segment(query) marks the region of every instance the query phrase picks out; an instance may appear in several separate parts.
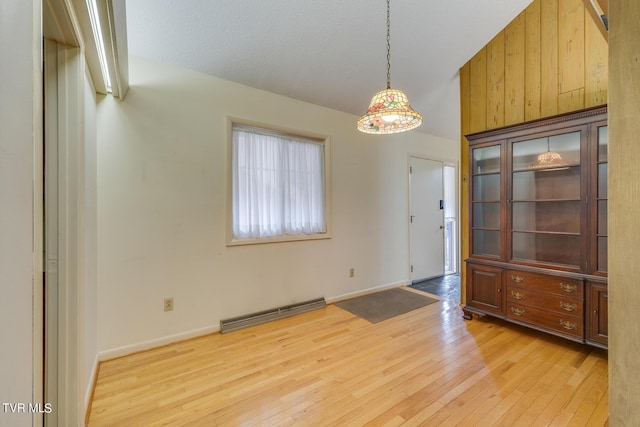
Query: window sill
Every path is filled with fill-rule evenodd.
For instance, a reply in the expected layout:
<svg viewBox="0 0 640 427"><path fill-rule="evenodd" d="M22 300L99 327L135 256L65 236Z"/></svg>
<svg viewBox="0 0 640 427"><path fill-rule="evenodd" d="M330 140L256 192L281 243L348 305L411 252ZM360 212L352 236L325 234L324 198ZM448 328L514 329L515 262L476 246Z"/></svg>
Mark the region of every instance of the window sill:
<svg viewBox="0 0 640 427"><path fill-rule="evenodd" d="M331 234L327 232L328 233L322 233L306 235L286 235L263 238L232 239L227 242L227 246L235 246L252 245L270 243L293 242L300 241L323 240L330 239L332 238Z"/></svg>

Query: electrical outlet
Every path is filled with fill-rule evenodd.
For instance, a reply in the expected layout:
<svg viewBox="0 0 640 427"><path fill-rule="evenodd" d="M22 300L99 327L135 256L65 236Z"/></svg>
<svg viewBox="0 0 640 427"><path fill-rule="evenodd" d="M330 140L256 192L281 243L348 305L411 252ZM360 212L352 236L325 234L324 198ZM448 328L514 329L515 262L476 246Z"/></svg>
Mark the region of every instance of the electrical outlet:
<svg viewBox="0 0 640 427"><path fill-rule="evenodd" d="M355 275L355 270L354 268L350 268L349 271L349 277L354 277Z"/></svg>
<svg viewBox="0 0 640 427"><path fill-rule="evenodd" d="M164 312L171 311L174 309L174 301L173 297L168 297L164 299Z"/></svg>

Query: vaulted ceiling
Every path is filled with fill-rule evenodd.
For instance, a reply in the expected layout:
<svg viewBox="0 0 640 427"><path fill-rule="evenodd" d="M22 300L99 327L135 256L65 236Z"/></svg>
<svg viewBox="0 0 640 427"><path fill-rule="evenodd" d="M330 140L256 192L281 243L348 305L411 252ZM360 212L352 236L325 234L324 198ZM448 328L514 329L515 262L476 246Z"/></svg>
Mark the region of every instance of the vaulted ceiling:
<svg viewBox="0 0 640 427"><path fill-rule="evenodd" d="M374 93L385 88L387 75L386 4L385 0L126 0L128 53L178 66L359 116L364 114ZM391 86L406 91L412 106L424 115L424 123L417 131L457 140L460 134L458 69L529 5L531 0L391 0Z"/></svg>

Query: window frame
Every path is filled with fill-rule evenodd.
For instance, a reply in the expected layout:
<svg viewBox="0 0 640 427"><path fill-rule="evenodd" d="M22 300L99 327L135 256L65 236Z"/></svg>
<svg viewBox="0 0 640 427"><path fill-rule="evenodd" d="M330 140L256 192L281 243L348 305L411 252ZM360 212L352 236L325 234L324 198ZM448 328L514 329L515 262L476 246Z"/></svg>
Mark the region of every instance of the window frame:
<svg viewBox="0 0 640 427"><path fill-rule="evenodd" d="M234 117L227 117L227 180L225 184L227 192L226 225L226 246L232 246L253 245L258 244L301 241L322 240L332 238L331 203L331 140L330 136L301 130ZM233 130L234 125L248 126L283 134L287 134L297 137L312 139L317 141L323 146L324 180L324 202L326 231L321 233L290 235L282 235L260 238L234 238L233 233Z"/></svg>

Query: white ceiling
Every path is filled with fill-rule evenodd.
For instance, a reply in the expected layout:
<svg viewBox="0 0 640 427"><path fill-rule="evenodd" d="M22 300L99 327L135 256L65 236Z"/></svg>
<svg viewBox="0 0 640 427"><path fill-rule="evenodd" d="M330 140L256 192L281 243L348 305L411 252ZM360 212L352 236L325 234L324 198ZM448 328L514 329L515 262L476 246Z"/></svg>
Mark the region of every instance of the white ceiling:
<svg viewBox="0 0 640 427"><path fill-rule="evenodd" d="M386 88L386 2L382 0L127 0L127 32L129 53L189 69L359 116L364 114L374 93ZM459 89L458 70L529 4L530 0L392 0L391 8L391 86L405 91L412 106L425 117L418 131L456 140L459 136Z"/></svg>

